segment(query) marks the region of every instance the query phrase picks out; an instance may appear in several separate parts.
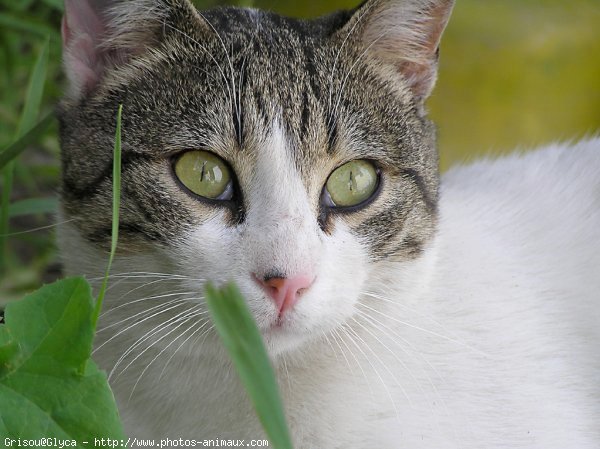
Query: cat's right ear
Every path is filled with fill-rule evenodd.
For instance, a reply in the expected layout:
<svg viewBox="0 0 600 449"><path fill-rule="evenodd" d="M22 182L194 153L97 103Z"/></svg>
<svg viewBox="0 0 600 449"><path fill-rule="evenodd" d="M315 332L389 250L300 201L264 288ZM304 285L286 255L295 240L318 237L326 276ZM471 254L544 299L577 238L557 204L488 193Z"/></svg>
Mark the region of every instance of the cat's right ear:
<svg viewBox="0 0 600 449"><path fill-rule="evenodd" d="M195 9L188 0L65 0L65 12L62 23L63 55L65 72L69 81L68 97L78 98L92 91L99 83L107 71L126 64L138 55L143 54L147 49L157 45L163 38L169 22L178 19L200 20Z"/></svg>
<svg viewBox="0 0 600 449"><path fill-rule="evenodd" d="M441 36L446 26L455 0L368 0L358 7L351 18L337 34L338 39L347 44L353 45L359 48L361 57L370 58L373 63L387 71L391 70L401 76L405 85L409 88L418 104L422 103L429 95L435 83L437 72L438 50Z"/></svg>

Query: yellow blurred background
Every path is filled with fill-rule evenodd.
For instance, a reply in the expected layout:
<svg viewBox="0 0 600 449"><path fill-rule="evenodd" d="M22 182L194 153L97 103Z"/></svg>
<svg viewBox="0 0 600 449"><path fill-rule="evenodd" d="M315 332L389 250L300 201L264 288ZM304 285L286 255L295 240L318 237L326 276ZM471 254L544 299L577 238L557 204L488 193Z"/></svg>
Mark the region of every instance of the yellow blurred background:
<svg viewBox="0 0 600 449"><path fill-rule="evenodd" d="M438 84L428 104L432 116L438 125L442 169L453 163L470 160L482 154L495 154L533 147L550 141L575 139L600 131L600 0L457 0L453 15L442 42ZM312 17L342 8L354 8L358 2L343 0L293 2L280 0L258 0L255 6L298 17Z"/></svg>

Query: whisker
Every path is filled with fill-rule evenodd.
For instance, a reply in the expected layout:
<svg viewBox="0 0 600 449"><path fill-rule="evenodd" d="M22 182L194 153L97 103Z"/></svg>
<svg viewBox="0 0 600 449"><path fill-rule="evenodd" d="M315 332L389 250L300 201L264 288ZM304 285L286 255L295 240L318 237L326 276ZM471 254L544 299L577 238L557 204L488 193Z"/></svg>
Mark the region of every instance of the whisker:
<svg viewBox="0 0 600 449"><path fill-rule="evenodd" d="M43 226L22 231L15 232L11 233L8 233L0 235L1 238L9 237L26 234L36 232L53 228L78 220L78 218L74 218L60 222L54 223L50 225Z"/></svg>
<svg viewBox="0 0 600 449"><path fill-rule="evenodd" d="M185 320L208 313L207 311L198 312L197 310L200 306L195 306L178 314L166 321L159 324L141 337L125 351L117 361L109 374L108 379L110 380L118 367L135 349L154 336L170 326L179 322ZM132 364L148 350L179 327L179 326L160 337L143 350L123 369L117 374L116 378L120 377Z"/></svg>
<svg viewBox="0 0 600 449"><path fill-rule="evenodd" d="M117 333L104 342L93 350L92 354L96 353L100 349L111 341L130 329L152 318L182 305L185 302L182 302L175 305L144 318L138 321ZM190 300L195 298L189 298Z"/></svg>
<svg viewBox="0 0 600 449"><path fill-rule="evenodd" d="M191 302L189 298L182 298L178 299L174 299L143 310L133 315L127 317L117 322L112 323L101 328L97 332L99 333L123 323L131 320L137 317L146 315L156 310L160 310L165 308L173 304L178 304L187 302ZM189 294L189 292L185 292L187 293L182 294Z"/></svg>
<svg viewBox="0 0 600 449"><path fill-rule="evenodd" d="M351 329L354 332L351 328L344 326L340 327L346 334L350 340L357 348L366 360L373 370L377 377L378 377L390 400L397 416L399 421L400 416L393 397L381 375L379 372L370 360L370 359L354 339L350 333ZM363 343L365 341L361 339Z"/></svg>
<svg viewBox="0 0 600 449"><path fill-rule="evenodd" d="M211 331L215 329L215 327L211 320L211 325L203 332L195 338L192 344L193 345L195 346L200 338L202 338L202 340L198 346L198 347L202 347Z"/></svg>
<svg viewBox="0 0 600 449"><path fill-rule="evenodd" d="M330 81L329 83L330 87L329 92L328 107L328 111L331 113L333 86L333 80L337 64L340 56L344 47L352 34L357 27L362 21L366 14L370 9L375 2L371 2L366 5L358 18L355 23L348 32L337 52L334 61L331 71Z"/></svg>
<svg viewBox="0 0 600 449"><path fill-rule="evenodd" d="M238 125L239 133L238 140L239 138L238 144L241 148L242 144L242 138L243 134L242 123L242 88L244 81L244 71L247 58L245 54L242 60L242 63L239 74L238 87Z"/></svg>
<svg viewBox="0 0 600 449"><path fill-rule="evenodd" d="M209 26L217 37L223 50L224 54L227 59L229 65L231 78L231 86L225 76L224 71L222 71L223 76L226 80L226 84L231 93L229 95L232 108L236 111L236 116L239 125L241 129L241 121L240 112L238 106L238 100L236 97L236 90L234 70L233 64L226 47L224 42L221 36L212 24L202 13L203 12L198 11L198 13L202 18ZM216 59L212 58L215 62L216 64Z"/></svg>
<svg viewBox="0 0 600 449"><path fill-rule="evenodd" d="M348 350L356 362L367 384L369 390L372 397L375 398L374 390L373 390L370 382L365 372L356 355L351 351L349 347L340 334L339 333L337 328L336 330L334 330L335 334L340 338L340 340ZM345 331L344 333L353 341L349 335ZM343 326L342 328L338 328L343 331Z"/></svg>
<svg viewBox="0 0 600 449"><path fill-rule="evenodd" d="M182 326L197 316L195 313L189 313L180 317L176 320L166 325L162 326L148 338L145 341L149 340L153 336L167 329L173 325L177 324L177 326L160 336L157 340L153 341L143 350L136 356L116 375L115 380L116 380L127 371L128 368L144 354L153 347L165 338L177 330ZM130 348L127 354L124 354L114 366L109 375L109 379L111 379L113 374L122 361L133 352L135 348ZM141 343L136 346L136 348L142 345ZM201 315L201 312L195 312Z"/></svg>
<svg viewBox="0 0 600 449"><path fill-rule="evenodd" d="M159 299L180 295L192 295L196 292L180 290L172 293L159 295L150 296L127 302L111 308L107 310L100 315L100 318L114 311L127 306L137 303L150 300ZM122 298L127 295L123 295Z"/></svg>
<svg viewBox="0 0 600 449"><path fill-rule="evenodd" d="M357 310L358 313L370 322L374 322L378 328L404 352L407 356L411 356L400 343L391 336L392 335L399 339L403 343L404 343L411 349L413 354L415 354L419 357L432 369L442 382L446 383L445 380L437 370L427 359L420 350L417 349L411 342L404 338L393 329L381 321L360 310ZM429 376L425 373L426 376L433 388L435 387Z"/></svg>
<svg viewBox="0 0 600 449"><path fill-rule="evenodd" d="M178 282L181 280L177 279L161 278L163 279L156 279L152 281L143 283L132 289L120 296L118 300L120 300L124 298L130 294L138 290L143 288L147 288L152 285L163 282L168 281L173 281L177 280ZM130 278L123 278L118 280L107 289L110 290L117 285L127 280L130 280ZM139 281L134 281L137 283Z"/></svg>
<svg viewBox="0 0 600 449"><path fill-rule="evenodd" d="M286 378L289 390L292 391L292 386L289 371L288 372L287 360L284 354L282 358L282 359L285 372L286 376Z"/></svg>
<svg viewBox="0 0 600 449"><path fill-rule="evenodd" d="M168 366L170 362L175 356L182 347L188 341L198 332L202 330L206 325L210 323L210 320L206 320L203 322L198 320L193 326L200 324L202 325L191 334L179 345L166 362L158 378L157 382L159 382ZM210 326L207 330L208 331L210 330Z"/></svg>
<svg viewBox="0 0 600 449"><path fill-rule="evenodd" d="M108 278L129 278L133 279L144 278L160 278L160 277L164 278L175 279L179 280L183 279L185 280L190 279L195 280L185 275L165 273L139 272L121 272L119 273L113 273L109 274ZM101 277L89 278L89 280L95 280L93 281L103 280L105 276L99 276Z"/></svg>
<svg viewBox="0 0 600 449"><path fill-rule="evenodd" d="M407 306L401 302L386 298L382 296L372 292L367 291L363 291L361 294L384 302L390 304L394 305L409 311L409 312L413 313L419 317L430 321L438 326L443 330L449 332L447 328L443 324L428 316Z"/></svg>
<svg viewBox="0 0 600 449"><path fill-rule="evenodd" d="M334 120L327 125L330 130L335 126L337 119L336 117L345 87L350 75L356 66L361 60L368 52L374 44L375 44L386 34L381 34L378 38L374 39L361 53L356 59L346 74L344 78L341 86L339 90L337 98L336 103L330 117Z"/></svg>
<svg viewBox="0 0 600 449"><path fill-rule="evenodd" d="M194 39L190 36L184 32L173 26L165 22L164 25L174 31L179 33L192 42L200 47L212 60L216 65L222 77L225 82L225 86L227 87L226 93L229 100L233 106L233 99L232 95L230 91L229 81L224 72L221 66L214 57L207 49L207 48L198 41Z"/></svg>
<svg viewBox="0 0 600 449"><path fill-rule="evenodd" d="M340 352L345 360L350 372L353 378L354 377L355 377L354 371L351 366L351 365L342 348L336 336L337 332L332 331L331 335L334 340L334 341L340 350Z"/></svg>
<svg viewBox="0 0 600 449"><path fill-rule="evenodd" d="M358 302L358 305L362 306L386 318L404 325L411 328L415 329L451 342L466 348L472 351L481 355L488 356L485 352L479 350L467 344L462 342L438 333L407 322L403 321L391 316L385 314L363 303Z"/></svg>
<svg viewBox="0 0 600 449"><path fill-rule="evenodd" d="M329 338L325 331L322 331L322 336L332 351L333 354L337 362L338 361L339 361L338 355Z"/></svg>
<svg viewBox="0 0 600 449"><path fill-rule="evenodd" d="M368 333L390 353L402 366L409 374L409 375L417 385L420 385L416 378L415 378L410 370L407 366L405 362L400 359L394 351L393 351L365 326L356 319L352 318L355 323ZM377 355L355 331L357 336L373 354L379 361L389 373L400 388L407 399L412 408L412 402L406 391L402 385L393 373L393 372L389 370L382 361ZM424 391L421 387L421 389L424 394Z"/></svg>
<svg viewBox="0 0 600 449"><path fill-rule="evenodd" d="M418 350L408 341L403 338L391 328L375 318L359 310L358 313L385 336L395 344L409 357L411 356L401 344L390 335L390 333L394 335L407 344L417 356L427 364L444 384L446 384L445 380L438 371L427 359L422 352ZM422 367L420 367L422 372L432 389L435 396L441 403L446 417L450 418L451 416L446 402L426 370ZM405 364L395 356L399 362L403 365L413 380L415 381L422 393L423 397L427 396L420 382L415 377ZM439 422L434 422L439 434L440 432ZM394 356L395 353L386 347ZM458 437L455 431L454 432L457 439ZM378 325L373 323L373 322L378 323Z"/></svg>
<svg viewBox="0 0 600 449"><path fill-rule="evenodd" d="M157 354L146 366L138 377L133 387L128 400L130 400L138 384L146 372L155 361L165 352L178 340L197 325L197 324L202 322L201 321L197 321L183 331ZM174 329L175 330L179 328L188 322L195 317L193 316L185 320Z"/></svg>

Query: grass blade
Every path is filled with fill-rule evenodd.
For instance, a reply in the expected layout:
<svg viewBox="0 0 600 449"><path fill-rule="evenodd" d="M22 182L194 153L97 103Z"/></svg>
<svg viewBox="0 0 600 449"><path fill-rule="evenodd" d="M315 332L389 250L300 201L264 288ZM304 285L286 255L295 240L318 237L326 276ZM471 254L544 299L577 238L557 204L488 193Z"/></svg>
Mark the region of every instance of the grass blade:
<svg viewBox="0 0 600 449"><path fill-rule="evenodd" d="M96 303L92 322L95 330L101 310L108 283L109 274L116 250L118 240L119 226L119 219L121 188L121 132L122 116L122 105L118 105L117 120L115 136L115 141L113 155L113 197L111 247L109 259L106 271Z"/></svg>
<svg viewBox="0 0 600 449"><path fill-rule="evenodd" d="M43 0L46 4L62 12L64 11L64 7L63 0Z"/></svg>
<svg viewBox="0 0 600 449"><path fill-rule="evenodd" d="M43 93L47 70L49 46L49 39L47 39L43 46L37 59L28 85L24 108L21 117L17 132L16 141L22 136L24 132L33 126L38 116ZM9 206L12 189L14 166L14 161L10 161L7 166L3 168L3 187L0 208L0 267L5 267L6 263L6 244L7 238L6 236L9 232Z"/></svg>
<svg viewBox="0 0 600 449"><path fill-rule="evenodd" d="M9 233L9 208L12 189L14 169L14 162L12 162L4 168L2 174L2 194L0 200L1 201L0 206L0 273L4 270L7 265L7 236Z"/></svg>
<svg viewBox="0 0 600 449"><path fill-rule="evenodd" d="M4 30L12 30L29 34L34 34L43 37L51 36L53 40L60 40L60 35L56 29L40 21L31 18L27 19L23 19L12 14L0 13L0 28Z"/></svg>
<svg viewBox="0 0 600 449"><path fill-rule="evenodd" d="M275 377L260 334L241 294L235 285L229 284L219 290L208 284L206 288L206 298L216 328L231 358L255 408L256 412L271 443L277 449L291 449L292 446Z"/></svg>
<svg viewBox="0 0 600 449"><path fill-rule="evenodd" d="M54 121L54 113L49 113L36 125L15 142L0 153L0 169L4 168L8 163L14 159L30 145L35 142L41 137Z"/></svg>
<svg viewBox="0 0 600 449"><path fill-rule="evenodd" d="M28 130L34 126L38 116L43 95L48 63L49 43L49 39L47 39L41 48L40 53L36 62L28 85L25 104L21 117L16 137L19 138Z"/></svg>
<svg viewBox="0 0 600 449"><path fill-rule="evenodd" d="M49 198L33 198L15 202L11 204L9 208L9 216L12 217L40 214L55 213L58 207L58 199L51 197Z"/></svg>

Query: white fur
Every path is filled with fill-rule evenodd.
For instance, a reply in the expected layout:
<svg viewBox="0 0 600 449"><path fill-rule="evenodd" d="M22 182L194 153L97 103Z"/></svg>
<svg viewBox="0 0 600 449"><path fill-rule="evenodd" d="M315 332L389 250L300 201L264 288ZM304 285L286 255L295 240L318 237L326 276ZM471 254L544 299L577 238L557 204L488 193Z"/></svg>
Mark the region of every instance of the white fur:
<svg viewBox="0 0 600 449"><path fill-rule="evenodd" d="M239 229L225 226L218 214L170 250L118 259L113 272L174 273L200 279L237 280L266 338L274 361L296 449L409 448L481 448L598 449L600 443L600 139L593 139L571 146L555 145L530 153L481 162L449 171L442 179L439 232L424 256L414 262L369 264L362 243L339 220L331 237L319 231L306 192L286 155L283 131L275 127L257 161L255 189L248 192L250 208L245 224ZM180 332L175 332L142 355L113 385L129 435L145 438L262 438L262 433L228 360L214 334L182 348L161 372L177 345L167 345ZM252 281L249 272L271 268L272 264L284 265L290 270L312 270L318 279L278 333L268 329L276 311ZM106 258L83 241L72 224L65 225L60 239L69 273L101 274ZM130 279L114 284L106 308L153 293L167 294L178 289L201 290L202 281L170 279L127 292L157 278ZM99 361L107 370L129 345L156 324L141 323L130 341L116 339L98 352ZM165 347L165 353L152 363L131 392L143 369ZM111 321L127 317L115 310ZM100 326L111 322L109 313ZM341 333L332 336L333 325Z"/></svg>

